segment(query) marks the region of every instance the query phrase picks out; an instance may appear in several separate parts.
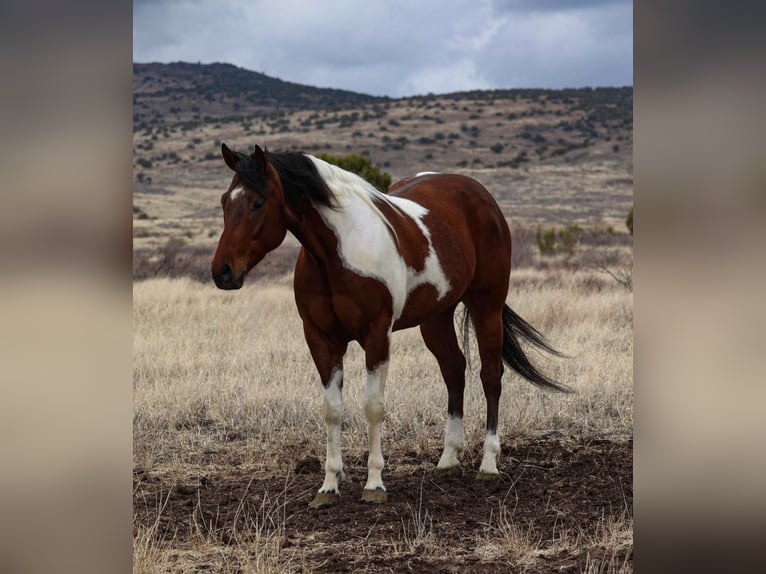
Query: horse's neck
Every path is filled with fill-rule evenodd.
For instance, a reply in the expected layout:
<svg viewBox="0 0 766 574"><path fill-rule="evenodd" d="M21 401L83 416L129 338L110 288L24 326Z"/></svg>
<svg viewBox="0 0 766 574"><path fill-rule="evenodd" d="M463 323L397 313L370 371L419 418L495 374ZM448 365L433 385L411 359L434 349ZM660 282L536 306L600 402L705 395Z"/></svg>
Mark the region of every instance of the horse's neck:
<svg viewBox="0 0 766 574"><path fill-rule="evenodd" d="M288 205L288 229L292 234L313 257L315 261L329 264L338 248L338 238L332 229L328 227L326 222L320 213L320 209L329 209L321 206L304 206L300 209L291 209Z"/></svg>
<svg viewBox="0 0 766 574"><path fill-rule="evenodd" d="M333 208L313 205L302 213L299 224L290 230L303 246L318 261L327 266L333 266L339 263L339 257L350 250L357 251L361 248L376 249L380 242L389 240L390 233L386 228L391 226L371 198L358 194L338 194L337 205Z"/></svg>

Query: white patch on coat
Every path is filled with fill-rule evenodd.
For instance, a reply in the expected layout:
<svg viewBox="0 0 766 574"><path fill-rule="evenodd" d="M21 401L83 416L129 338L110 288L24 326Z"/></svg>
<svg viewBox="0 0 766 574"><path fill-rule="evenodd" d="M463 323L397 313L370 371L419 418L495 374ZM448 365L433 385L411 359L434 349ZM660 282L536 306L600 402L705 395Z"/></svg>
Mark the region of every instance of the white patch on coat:
<svg viewBox="0 0 766 574"><path fill-rule="evenodd" d="M322 206L317 207L319 214L338 239L338 253L345 267L360 275L377 279L387 287L392 297L394 322L400 317L410 292L421 284L432 284L436 289L440 299L449 292L450 285L432 244L430 232L422 221L429 209L407 199L384 194L360 177L309 155L320 175L335 195L337 207L333 209ZM421 231L428 244L428 253L423 270L418 272L408 266L402 257L392 236L393 227L377 206L376 202L386 203L396 211L412 219Z"/></svg>
<svg viewBox="0 0 766 574"><path fill-rule="evenodd" d="M342 400L342 391L341 387L343 375L342 369L334 369L327 385L324 390L324 407L327 432L327 445L324 483L318 492L329 493L339 493L338 483L343 473L343 468L341 448L341 435L340 430L343 411Z"/></svg>
<svg viewBox="0 0 766 574"><path fill-rule="evenodd" d="M492 474L498 474L497 463L497 457L501 451L499 438L496 432L487 432L484 444L484 452L482 462L479 471L483 473Z"/></svg>
<svg viewBox="0 0 766 574"><path fill-rule="evenodd" d="M384 467L384 461L381 442L381 427L384 417L384 397L385 383L389 364L385 360L368 373L363 407L368 423L368 439L369 445L368 468L368 479L364 490L385 490L382 480L382 471Z"/></svg>
<svg viewBox="0 0 766 574"><path fill-rule="evenodd" d="M240 185L233 189L230 193L229 199L232 201L238 198L238 197L245 192L244 187Z"/></svg>
<svg viewBox="0 0 766 574"><path fill-rule="evenodd" d="M415 177L419 177L429 175L436 175L440 172L428 171L424 171L422 172L418 172L415 176Z"/></svg>
<svg viewBox="0 0 766 574"><path fill-rule="evenodd" d="M462 418L454 415L449 415L446 423L444 445L444 450L436 468L443 469L459 466L459 462L458 455L463 451L464 441L464 428Z"/></svg>

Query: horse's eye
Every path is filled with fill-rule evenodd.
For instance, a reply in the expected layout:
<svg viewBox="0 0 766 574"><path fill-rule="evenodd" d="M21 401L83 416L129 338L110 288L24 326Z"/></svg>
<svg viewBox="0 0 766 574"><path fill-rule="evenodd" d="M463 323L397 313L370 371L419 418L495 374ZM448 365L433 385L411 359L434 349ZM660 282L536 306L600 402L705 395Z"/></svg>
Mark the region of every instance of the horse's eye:
<svg viewBox="0 0 766 574"><path fill-rule="evenodd" d="M256 211L260 209L264 204L263 200L259 199L255 199L251 204L251 211Z"/></svg>

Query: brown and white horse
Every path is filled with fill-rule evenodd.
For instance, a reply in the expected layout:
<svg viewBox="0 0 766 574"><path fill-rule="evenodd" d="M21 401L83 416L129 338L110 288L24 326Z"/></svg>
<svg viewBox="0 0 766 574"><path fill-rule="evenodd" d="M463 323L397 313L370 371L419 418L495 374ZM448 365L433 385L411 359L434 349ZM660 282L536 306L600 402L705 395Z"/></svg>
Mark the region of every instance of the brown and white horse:
<svg viewBox="0 0 766 574"><path fill-rule="evenodd" d="M466 361L456 335L453 317L458 302L464 303L474 327L481 361L480 376L487 403L486 435L479 477L498 475L498 410L504 362L535 385L557 390L569 389L541 374L528 360L519 343L520 338L557 355L540 334L506 305L511 265L511 236L505 219L494 199L479 182L461 175L427 173L402 181L385 195L358 176L304 153L269 153L256 146L252 155L237 153L222 145L223 160L235 174L222 199L225 226L212 262L212 276L220 289L240 289L246 274L290 232L302 243L294 274L294 293L306 340L324 388L324 412L328 431L324 482L310 506L317 507L336 503L343 466L340 444L344 355L350 341L357 341L364 350L368 375L363 408L368 422L369 455L368 478L362 500L377 502L387 500L381 474L384 464L381 446L381 426L384 416L384 394L392 331L419 326L426 346L436 358L449 392L444 447L437 470L457 468L464 441L463 407Z"/></svg>

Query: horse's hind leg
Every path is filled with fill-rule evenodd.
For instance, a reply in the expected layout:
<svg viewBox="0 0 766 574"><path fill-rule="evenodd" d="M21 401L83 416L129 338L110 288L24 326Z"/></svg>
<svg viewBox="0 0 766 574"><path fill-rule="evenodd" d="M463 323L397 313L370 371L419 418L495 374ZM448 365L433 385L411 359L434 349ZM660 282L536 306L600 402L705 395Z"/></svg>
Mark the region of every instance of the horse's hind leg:
<svg viewBox="0 0 766 574"><path fill-rule="evenodd" d="M501 378L503 373L502 354L503 334L502 311L504 300L497 304L487 293L479 293L466 302L475 330L481 362L481 368L480 375L487 404L487 416L483 458L480 468L480 476L493 476L498 474L497 463L497 458L500 453L500 444L498 436L498 419L499 401L501 393Z"/></svg>
<svg viewBox="0 0 766 574"><path fill-rule="evenodd" d="M459 466L458 455L462 452L464 444L463 407L466 360L458 344L454 327L453 318L455 307L420 325L422 336L427 347L438 361L440 369L448 390L448 404L444 443L444 449L437 466L438 470L445 471Z"/></svg>

